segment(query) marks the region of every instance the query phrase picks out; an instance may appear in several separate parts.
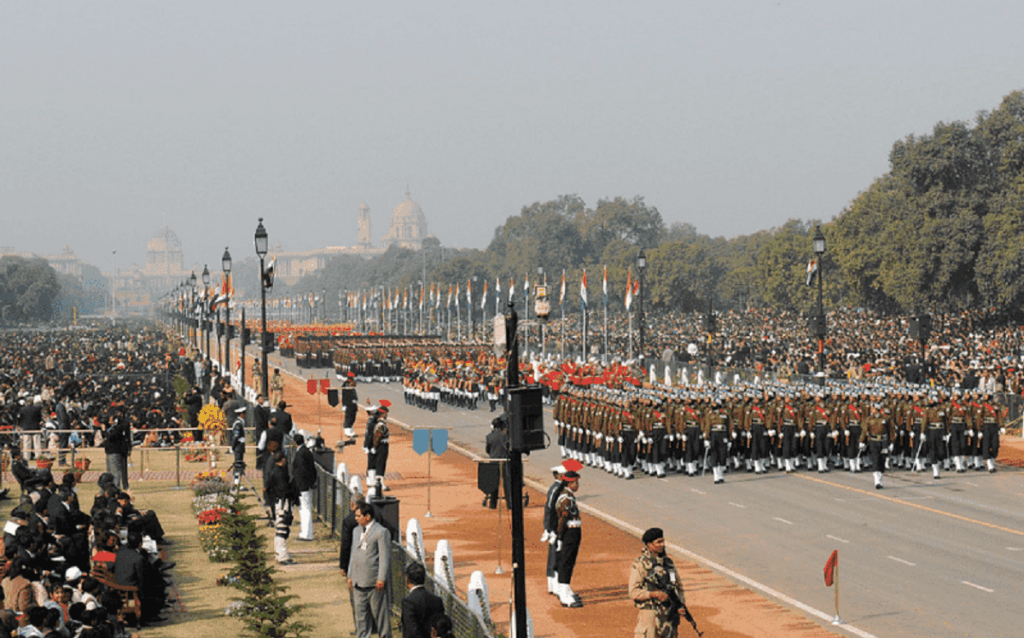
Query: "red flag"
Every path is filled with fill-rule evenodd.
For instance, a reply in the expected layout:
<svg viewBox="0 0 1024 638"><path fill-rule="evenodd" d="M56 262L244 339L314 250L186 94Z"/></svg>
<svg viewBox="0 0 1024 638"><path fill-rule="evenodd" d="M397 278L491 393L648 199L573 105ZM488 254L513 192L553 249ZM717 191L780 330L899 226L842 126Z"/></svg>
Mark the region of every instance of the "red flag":
<svg viewBox="0 0 1024 638"><path fill-rule="evenodd" d="M318 383L316 379L308 379L307 382L307 392L312 395L317 392Z"/></svg>
<svg viewBox="0 0 1024 638"><path fill-rule="evenodd" d="M838 550L834 550L828 560L824 568L824 580L827 587L831 587L833 584L834 571L838 564Z"/></svg>
<svg viewBox="0 0 1024 638"><path fill-rule="evenodd" d="M321 393L326 395L331 385L330 379L320 379L319 384Z"/></svg>

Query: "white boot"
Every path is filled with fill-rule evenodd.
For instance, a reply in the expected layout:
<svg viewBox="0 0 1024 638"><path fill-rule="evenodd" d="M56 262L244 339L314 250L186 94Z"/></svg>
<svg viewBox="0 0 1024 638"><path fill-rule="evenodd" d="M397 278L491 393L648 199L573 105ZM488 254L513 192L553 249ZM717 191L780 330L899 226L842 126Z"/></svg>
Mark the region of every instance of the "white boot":
<svg viewBox="0 0 1024 638"><path fill-rule="evenodd" d="M573 593L569 584L558 584L558 593L559 599L563 607L582 607L582 605L576 598L574 593Z"/></svg>
<svg viewBox="0 0 1024 638"><path fill-rule="evenodd" d="M915 471L919 472L923 472L924 470L924 465L922 459L918 458L917 458L915 462Z"/></svg>
<svg viewBox="0 0 1024 638"><path fill-rule="evenodd" d="M785 468L785 472L790 474L793 470L792 464L791 460L787 458L784 462Z"/></svg>
<svg viewBox="0 0 1024 638"><path fill-rule="evenodd" d="M819 457L817 460L818 470L819 473L824 473L826 470L826 462L824 458Z"/></svg>
<svg viewBox="0 0 1024 638"><path fill-rule="evenodd" d="M862 459L858 458L854 460L855 468L855 472L861 472L861 460Z"/></svg>
<svg viewBox="0 0 1024 638"><path fill-rule="evenodd" d="M963 473L963 464L961 456L956 456L952 459L954 460L955 468L957 473Z"/></svg>
<svg viewBox="0 0 1024 638"><path fill-rule="evenodd" d="M879 471L873 472L874 484L876 489L882 489L882 481L883 473Z"/></svg>
<svg viewBox="0 0 1024 638"><path fill-rule="evenodd" d="M986 462L987 468L989 473L994 473L996 470L995 463L995 459L988 459Z"/></svg>
<svg viewBox="0 0 1024 638"><path fill-rule="evenodd" d="M666 478L665 464L663 463L657 463L655 467L658 478Z"/></svg>
<svg viewBox="0 0 1024 638"><path fill-rule="evenodd" d="M933 476L933 478L938 479L940 478L940 465L937 461L936 463L932 464Z"/></svg>
<svg viewBox="0 0 1024 638"><path fill-rule="evenodd" d="M807 460L807 470L813 470L814 468L814 462L812 458L808 457Z"/></svg>

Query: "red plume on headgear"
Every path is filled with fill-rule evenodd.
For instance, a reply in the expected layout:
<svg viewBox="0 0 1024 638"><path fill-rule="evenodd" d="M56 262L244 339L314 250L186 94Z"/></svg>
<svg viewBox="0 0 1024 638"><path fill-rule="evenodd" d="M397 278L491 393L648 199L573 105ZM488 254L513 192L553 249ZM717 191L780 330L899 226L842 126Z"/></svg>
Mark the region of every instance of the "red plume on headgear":
<svg viewBox="0 0 1024 638"><path fill-rule="evenodd" d="M390 401L386 399L382 399L379 403L379 408L385 410L389 410L390 406L392 405Z"/></svg>

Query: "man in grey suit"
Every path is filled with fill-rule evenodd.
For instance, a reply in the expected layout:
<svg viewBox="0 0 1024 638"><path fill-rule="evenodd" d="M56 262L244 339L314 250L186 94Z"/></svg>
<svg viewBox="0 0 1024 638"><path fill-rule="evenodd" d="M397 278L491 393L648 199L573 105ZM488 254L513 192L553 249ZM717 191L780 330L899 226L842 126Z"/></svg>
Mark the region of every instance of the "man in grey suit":
<svg viewBox="0 0 1024 638"><path fill-rule="evenodd" d="M388 585L391 540L389 531L375 520L374 510L370 504L361 501L354 510L359 527L355 530L347 574L349 587L353 595L358 638L369 638L374 632L381 638L391 638L390 607L390 592Z"/></svg>

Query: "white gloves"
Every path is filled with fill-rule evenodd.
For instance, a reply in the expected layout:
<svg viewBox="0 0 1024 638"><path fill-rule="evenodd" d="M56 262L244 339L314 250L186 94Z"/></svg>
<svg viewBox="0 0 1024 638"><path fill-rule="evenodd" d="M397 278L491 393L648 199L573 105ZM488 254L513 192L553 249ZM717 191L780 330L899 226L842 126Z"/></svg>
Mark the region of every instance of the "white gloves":
<svg viewBox="0 0 1024 638"><path fill-rule="evenodd" d="M859 445L859 449L862 450L866 449L867 446L866 445L864 442L860 442Z"/></svg>
<svg viewBox="0 0 1024 638"><path fill-rule="evenodd" d="M966 431L966 435L969 437L973 437L974 436L974 432L973 429Z"/></svg>
<svg viewBox="0 0 1024 638"><path fill-rule="evenodd" d="M948 434L943 436L943 440L947 443L950 439L950 435Z"/></svg>
<svg viewBox="0 0 1024 638"><path fill-rule="evenodd" d="M849 436L850 435L850 431L848 429L844 429L844 434L845 436Z"/></svg>
<svg viewBox="0 0 1024 638"><path fill-rule="evenodd" d="M804 438L806 436L806 432L802 430L801 430L799 434L800 438Z"/></svg>
<svg viewBox="0 0 1024 638"><path fill-rule="evenodd" d="M705 448L710 448L711 444L710 441L706 440L704 442Z"/></svg>
<svg viewBox="0 0 1024 638"><path fill-rule="evenodd" d="M547 534L549 534L548 539L548 543L551 545L555 545L558 540L554 531L551 531Z"/></svg>
<svg viewBox="0 0 1024 638"><path fill-rule="evenodd" d="M1000 428L999 433L1001 435L1005 435L1006 433L1006 431L1005 426L1004 428Z"/></svg>
<svg viewBox="0 0 1024 638"><path fill-rule="evenodd" d="M547 543L548 541L549 533L546 529L542 535L540 542L543 543Z"/></svg>
<svg viewBox="0 0 1024 638"><path fill-rule="evenodd" d="M888 451L891 452L894 450L894 444L892 443L890 443L888 447Z"/></svg>
<svg viewBox="0 0 1024 638"><path fill-rule="evenodd" d="M732 431L731 436L732 439L736 439L737 437L737 433Z"/></svg>
<svg viewBox="0 0 1024 638"><path fill-rule="evenodd" d="M363 451L364 453L369 454L370 451L369 448L365 447L363 447Z"/></svg>
<svg viewBox="0 0 1024 638"><path fill-rule="evenodd" d="M556 544L556 552L560 552L562 548L562 541L558 540Z"/></svg>
<svg viewBox="0 0 1024 638"><path fill-rule="evenodd" d="M623 437L620 436L616 438L619 444L620 442L620 444L624 442Z"/></svg>
<svg viewBox="0 0 1024 638"><path fill-rule="evenodd" d="M681 438L682 442L686 442L687 441L687 437L684 433L684 435L681 435Z"/></svg>
<svg viewBox="0 0 1024 638"><path fill-rule="evenodd" d="M370 451L371 454L376 454L376 448L371 448Z"/></svg>
<svg viewBox="0 0 1024 638"><path fill-rule="evenodd" d="M772 429L768 431L768 435L771 436L775 436L776 432L774 429Z"/></svg>

